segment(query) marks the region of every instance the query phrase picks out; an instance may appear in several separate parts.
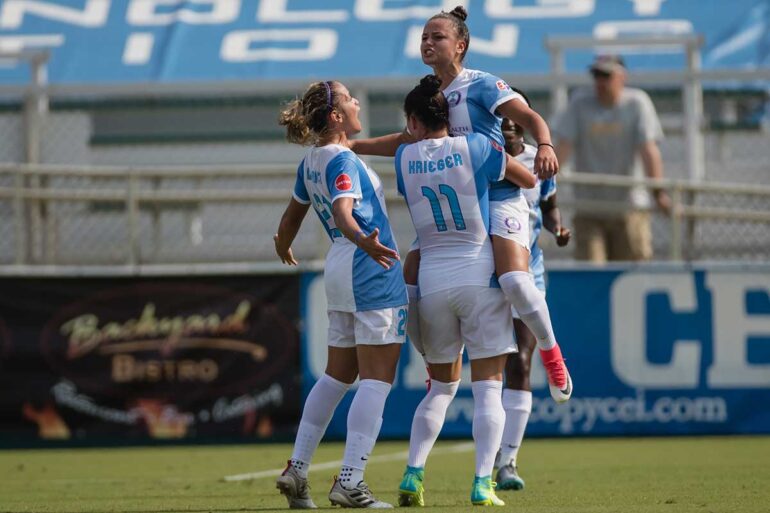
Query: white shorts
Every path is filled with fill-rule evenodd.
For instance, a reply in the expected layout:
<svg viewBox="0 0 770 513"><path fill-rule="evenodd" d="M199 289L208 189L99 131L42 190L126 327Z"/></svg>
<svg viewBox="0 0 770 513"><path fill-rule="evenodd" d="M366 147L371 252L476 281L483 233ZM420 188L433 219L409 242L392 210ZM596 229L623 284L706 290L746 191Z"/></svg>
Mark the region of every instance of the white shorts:
<svg viewBox="0 0 770 513"><path fill-rule="evenodd" d="M524 247L529 251L530 247L529 206L523 194L518 197L502 201L490 201L489 205L490 211L490 231L491 235L498 236L514 241Z"/></svg>
<svg viewBox="0 0 770 513"><path fill-rule="evenodd" d="M396 343L405 343L407 318L407 304L400 307L357 312L347 312L332 310L328 311L329 326L328 331L328 345L333 347L350 348L360 345L382 345Z"/></svg>
<svg viewBox="0 0 770 513"><path fill-rule="evenodd" d="M480 286L461 286L420 297L419 306L420 328L426 362L438 364L453 362L466 346L470 360L475 360L515 352L517 348L513 332L513 326L508 303L501 290Z"/></svg>

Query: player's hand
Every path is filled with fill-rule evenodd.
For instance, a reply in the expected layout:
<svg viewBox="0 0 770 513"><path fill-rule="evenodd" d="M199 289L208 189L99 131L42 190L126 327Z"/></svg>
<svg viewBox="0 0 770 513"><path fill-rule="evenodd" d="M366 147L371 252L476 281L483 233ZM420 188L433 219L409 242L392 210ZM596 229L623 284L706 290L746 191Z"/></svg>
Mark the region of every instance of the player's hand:
<svg viewBox="0 0 770 513"><path fill-rule="evenodd" d="M394 250L381 244L378 239L379 229L375 228L369 235L364 235L359 231L360 235L355 239L358 246L380 265L386 269L390 269L396 260L400 260L398 253Z"/></svg>
<svg viewBox="0 0 770 513"><path fill-rule="evenodd" d="M292 251L290 247L285 247L280 239L278 234L275 234L273 237L276 252L282 262L288 265L298 265L297 260L293 256Z"/></svg>
<svg viewBox="0 0 770 513"><path fill-rule="evenodd" d="M571 230L567 228L561 227L554 233L556 240L557 246L562 247L566 246L569 242L571 238Z"/></svg>
<svg viewBox="0 0 770 513"><path fill-rule="evenodd" d="M408 126L405 126L403 130L399 136L399 144L410 144L416 142L418 142L416 137L410 132Z"/></svg>
<svg viewBox="0 0 770 513"><path fill-rule="evenodd" d="M534 167L535 174L542 180L550 178L557 174L559 169L559 164L554 150L551 146L543 144L538 147L537 153L535 158Z"/></svg>

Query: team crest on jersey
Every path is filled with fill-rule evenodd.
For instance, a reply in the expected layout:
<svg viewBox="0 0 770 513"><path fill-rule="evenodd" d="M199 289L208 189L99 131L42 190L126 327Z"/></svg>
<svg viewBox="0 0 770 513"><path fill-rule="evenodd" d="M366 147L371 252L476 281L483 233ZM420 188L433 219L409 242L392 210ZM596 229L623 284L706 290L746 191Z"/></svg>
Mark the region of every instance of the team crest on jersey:
<svg viewBox="0 0 770 513"><path fill-rule="evenodd" d="M461 99L461 93L458 91L452 91L446 98L449 105L451 106L455 106L459 104Z"/></svg>
<svg viewBox="0 0 770 513"><path fill-rule="evenodd" d="M498 80L496 83L497 88L502 91L504 91L510 88L510 87L506 82L502 80Z"/></svg>
<svg viewBox="0 0 770 513"><path fill-rule="evenodd" d="M349 175L343 173L336 178L335 182L335 186L337 190L342 191L347 191L352 189L352 181Z"/></svg>

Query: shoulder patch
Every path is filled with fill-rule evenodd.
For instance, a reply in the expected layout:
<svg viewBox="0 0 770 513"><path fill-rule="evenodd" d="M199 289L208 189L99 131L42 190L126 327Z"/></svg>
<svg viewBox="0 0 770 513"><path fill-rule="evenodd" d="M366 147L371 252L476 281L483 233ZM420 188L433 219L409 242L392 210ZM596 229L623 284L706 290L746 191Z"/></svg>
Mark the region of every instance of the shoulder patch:
<svg viewBox="0 0 770 513"><path fill-rule="evenodd" d="M338 176L335 181L335 188L340 191L349 191L352 187L352 181L349 175L343 173Z"/></svg>
<svg viewBox="0 0 770 513"><path fill-rule="evenodd" d="M509 89L510 89L510 86L503 80L498 80L496 83L497 88L502 91Z"/></svg>

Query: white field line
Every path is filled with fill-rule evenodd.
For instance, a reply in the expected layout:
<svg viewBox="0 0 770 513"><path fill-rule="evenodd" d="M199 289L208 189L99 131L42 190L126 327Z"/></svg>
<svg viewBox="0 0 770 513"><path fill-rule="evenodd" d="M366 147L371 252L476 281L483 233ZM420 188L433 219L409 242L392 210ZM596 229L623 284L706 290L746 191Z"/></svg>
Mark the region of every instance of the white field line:
<svg viewBox="0 0 770 513"><path fill-rule="evenodd" d="M223 480L227 482L232 482L259 479L269 477L277 477L285 468L280 468L255 472L225 476ZM473 442L464 442L445 447L439 447L432 451L432 455L468 452L473 450L474 446ZM370 457L369 464L376 463L403 460L408 459L408 451L401 451L386 454L379 456ZM337 460L315 464L311 464L309 471L310 472L332 469L341 466L343 460Z"/></svg>

